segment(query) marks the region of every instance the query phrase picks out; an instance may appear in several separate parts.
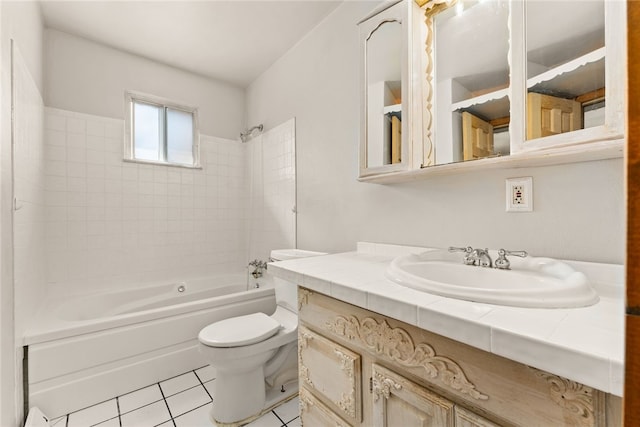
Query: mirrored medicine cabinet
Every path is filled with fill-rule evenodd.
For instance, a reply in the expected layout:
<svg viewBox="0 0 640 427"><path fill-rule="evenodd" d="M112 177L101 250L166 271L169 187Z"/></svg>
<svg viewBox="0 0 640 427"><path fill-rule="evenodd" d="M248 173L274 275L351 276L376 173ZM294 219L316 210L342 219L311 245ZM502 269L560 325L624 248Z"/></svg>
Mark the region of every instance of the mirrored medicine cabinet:
<svg viewBox="0 0 640 427"><path fill-rule="evenodd" d="M550 2L543 0L406 0L385 3L359 22L361 62L360 180L385 183L413 179L433 173L448 173L471 168L529 166L622 157L624 127L626 3L601 0L563 0Z"/></svg>

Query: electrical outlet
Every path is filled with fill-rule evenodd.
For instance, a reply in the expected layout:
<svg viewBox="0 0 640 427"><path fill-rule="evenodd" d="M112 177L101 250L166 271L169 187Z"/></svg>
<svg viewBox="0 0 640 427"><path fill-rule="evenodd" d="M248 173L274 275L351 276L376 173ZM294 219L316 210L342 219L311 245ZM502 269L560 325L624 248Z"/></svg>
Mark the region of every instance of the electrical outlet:
<svg viewBox="0 0 640 427"><path fill-rule="evenodd" d="M520 177L518 178L510 178L506 179L506 212L529 212L533 211L533 200L532 177Z"/></svg>

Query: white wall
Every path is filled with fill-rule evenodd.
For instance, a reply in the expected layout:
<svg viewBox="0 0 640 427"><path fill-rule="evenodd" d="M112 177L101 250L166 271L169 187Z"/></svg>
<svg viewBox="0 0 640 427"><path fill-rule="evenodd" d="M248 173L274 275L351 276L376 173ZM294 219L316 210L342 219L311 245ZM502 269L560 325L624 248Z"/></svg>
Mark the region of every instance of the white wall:
<svg viewBox="0 0 640 427"><path fill-rule="evenodd" d="M133 90L166 98L189 105L198 107L201 132L208 135L230 139L238 139L244 116L244 89L210 79L102 45L94 42L48 28L45 32L45 106L118 119L124 119L124 90Z"/></svg>
<svg viewBox="0 0 640 427"><path fill-rule="evenodd" d="M0 425L9 427L22 424L22 374L20 365L22 356L22 348L15 343L21 338L15 334L16 321L21 322L15 318L14 301L13 248L12 250L13 236L12 199L13 178L11 148L11 40L13 39L20 50L27 70L31 77L29 82L36 93L35 98L41 98L43 84L42 71L42 20L39 3L34 2L0 2L0 160L0 325Z"/></svg>
<svg viewBox="0 0 640 427"><path fill-rule="evenodd" d="M250 85L247 91L248 123L263 123L268 128L292 116L296 116L298 189L298 247L307 249L329 251L353 250L358 240L442 247L468 245L494 248L523 249L535 255L547 255L560 258L623 263L625 224L622 159L547 167L477 172L447 176L431 177L418 182L385 186L357 182L359 105L358 34L356 23L375 6L373 2L344 2L304 39ZM534 176L534 213L505 213L505 177Z"/></svg>

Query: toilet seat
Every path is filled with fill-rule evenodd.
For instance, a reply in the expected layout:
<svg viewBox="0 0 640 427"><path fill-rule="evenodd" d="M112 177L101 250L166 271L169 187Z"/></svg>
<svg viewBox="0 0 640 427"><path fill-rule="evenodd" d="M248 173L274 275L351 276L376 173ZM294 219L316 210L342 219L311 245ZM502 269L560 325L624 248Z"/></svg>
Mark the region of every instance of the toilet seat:
<svg viewBox="0 0 640 427"><path fill-rule="evenodd" d="M201 330L199 334L199 341L206 345L214 347L236 347L250 345L267 339L276 334L281 326L279 322L263 313L257 313L225 319L214 323Z"/></svg>

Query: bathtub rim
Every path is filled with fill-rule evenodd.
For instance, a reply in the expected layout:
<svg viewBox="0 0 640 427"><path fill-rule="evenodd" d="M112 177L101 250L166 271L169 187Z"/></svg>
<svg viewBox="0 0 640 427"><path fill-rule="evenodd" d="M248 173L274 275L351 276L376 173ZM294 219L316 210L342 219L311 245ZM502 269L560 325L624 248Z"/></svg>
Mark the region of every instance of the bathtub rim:
<svg viewBox="0 0 640 427"><path fill-rule="evenodd" d="M274 298L274 308L275 306L275 290L271 287L263 287L258 289L251 289L224 295L157 308L130 313L125 313L105 318L92 319L75 321L64 320L55 316L55 303L72 298L79 298L94 294L99 295L109 294L117 291L86 293L62 296L49 299L43 306L23 335L22 340L22 345L26 346L115 328L173 316L195 311L262 298Z"/></svg>

